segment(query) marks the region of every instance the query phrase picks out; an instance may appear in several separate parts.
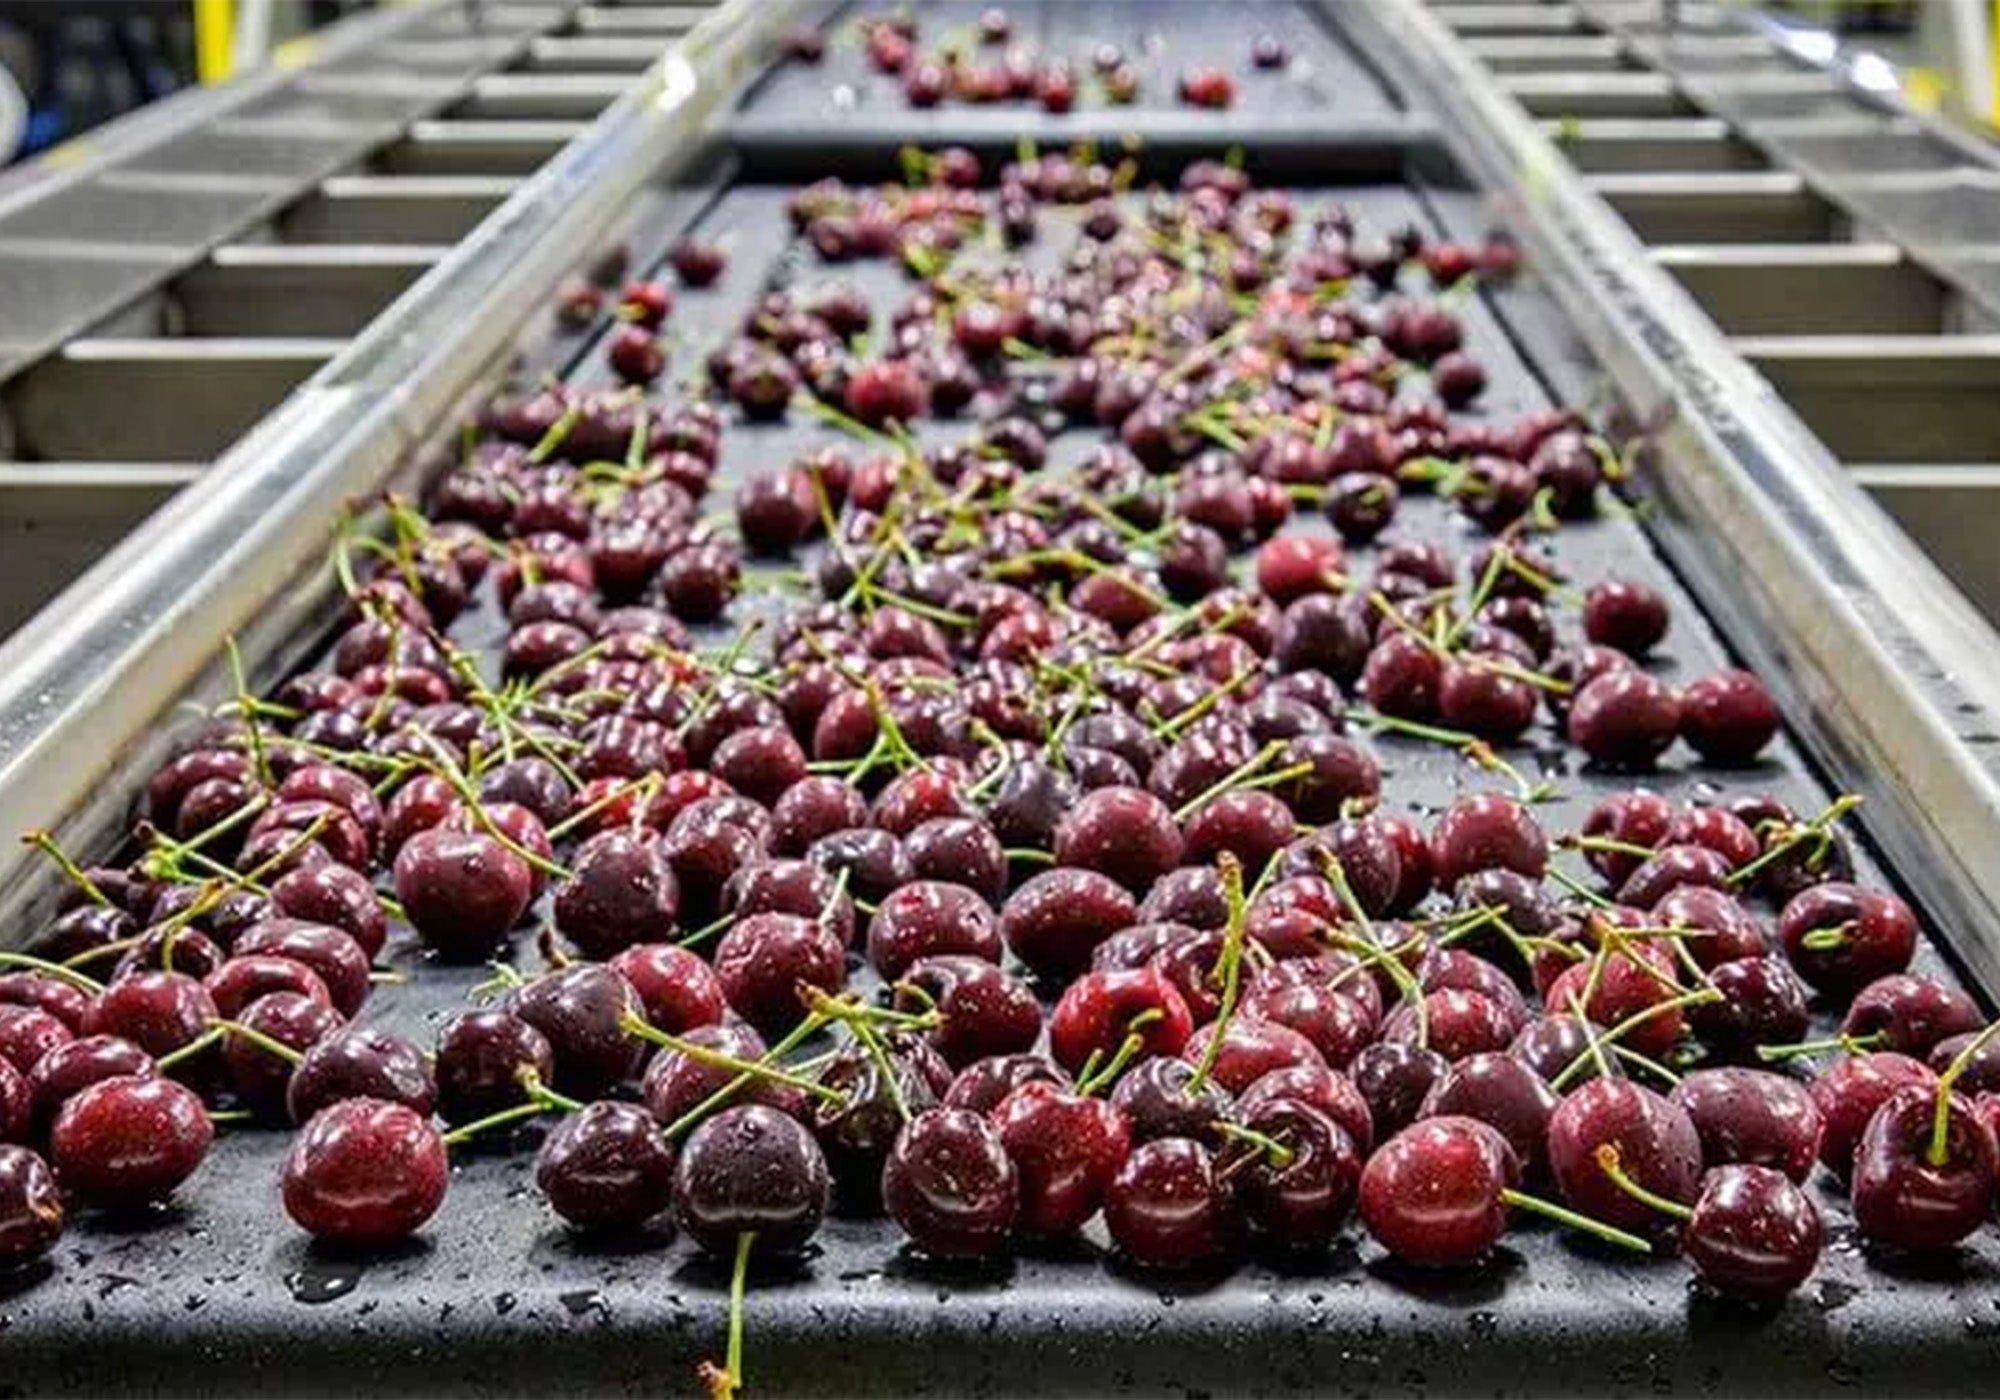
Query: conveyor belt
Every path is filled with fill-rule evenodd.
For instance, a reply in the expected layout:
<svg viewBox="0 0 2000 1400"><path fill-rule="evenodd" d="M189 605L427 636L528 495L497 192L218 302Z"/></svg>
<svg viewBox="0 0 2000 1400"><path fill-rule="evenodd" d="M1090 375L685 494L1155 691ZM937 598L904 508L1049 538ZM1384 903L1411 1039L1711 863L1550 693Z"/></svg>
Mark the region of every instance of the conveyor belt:
<svg viewBox="0 0 2000 1400"><path fill-rule="evenodd" d="M531 4L434 0L348 21L315 39L304 63L221 89L191 92L95 134L0 180L0 550L31 563L0 581L0 636L4 636L202 465L213 460L410 286L620 94L711 6Z"/></svg>

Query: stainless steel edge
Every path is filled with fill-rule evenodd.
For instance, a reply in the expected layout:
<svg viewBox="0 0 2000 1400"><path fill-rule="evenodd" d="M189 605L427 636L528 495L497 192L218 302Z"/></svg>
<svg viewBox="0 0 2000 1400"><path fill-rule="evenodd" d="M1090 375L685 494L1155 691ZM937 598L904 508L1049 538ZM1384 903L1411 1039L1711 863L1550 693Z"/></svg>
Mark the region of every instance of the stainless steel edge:
<svg viewBox="0 0 2000 1400"><path fill-rule="evenodd" d="M1450 30L1416 0L1322 0L1376 52L1416 106L1430 106L1466 167L1487 187L1502 191L1538 276L1563 307L1637 423L1651 425L1647 485L1660 507L1652 528L1665 552L1749 663L1773 684L1795 729L1834 782L1867 798L1861 819L1969 971L1989 994L2000 991L2000 747L2000 644L1972 606L1845 472L1622 223L1592 194L1537 125L1495 85Z"/></svg>
<svg viewBox="0 0 2000 1400"><path fill-rule="evenodd" d="M0 812L15 830L43 827L77 838L115 827L130 792L112 780L161 743L162 724L178 700L214 687L221 648L235 634L253 668L268 676L293 659L286 650L328 590L327 553L346 506L374 497L410 465L416 449L511 348L518 328L638 191L688 154L793 10L771 0L732 0L663 55L586 134L526 182L479 229L213 466L197 490L183 492L0 648ZM42 890L29 855L11 843L0 844L0 943L23 939L22 911Z"/></svg>

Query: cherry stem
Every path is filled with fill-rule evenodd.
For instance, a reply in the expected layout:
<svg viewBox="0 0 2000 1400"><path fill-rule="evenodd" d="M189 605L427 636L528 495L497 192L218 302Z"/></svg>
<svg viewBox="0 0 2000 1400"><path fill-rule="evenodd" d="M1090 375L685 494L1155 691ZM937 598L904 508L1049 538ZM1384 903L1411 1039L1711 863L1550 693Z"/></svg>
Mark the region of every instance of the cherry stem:
<svg viewBox="0 0 2000 1400"><path fill-rule="evenodd" d="M1865 1053L1881 1043L1884 1035L1881 1031L1862 1036L1844 1035L1792 1043L1757 1046L1756 1052L1759 1059L1766 1063L1776 1063L1806 1055L1837 1051L1853 1054Z"/></svg>
<svg viewBox="0 0 2000 1400"><path fill-rule="evenodd" d="M1267 744L1248 760L1234 769L1185 803L1173 813L1175 822L1185 824L1190 817L1213 799L1232 790L1255 776L1283 751L1286 742L1275 740Z"/></svg>
<svg viewBox="0 0 2000 1400"><path fill-rule="evenodd" d="M1614 901L1597 891L1593 890L1560 868L1550 865L1546 872L1547 876L1574 896L1600 909L1607 909L1615 907Z"/></svg>
<svg viewBox="0 0 2000 1400"><path fill-rule="evenodd" d="M672 1141L691 1129L763 1075L746 1070L738 1073L729 1081L665 1127L662 1134ZM816 1012L810 1014L785 1037L768 1049L756 1063L758 1070L778 1067L779 1059L815 1034L827 1024L827 1018Z"/></svg>
<svg viewBox="0 0 2000 1400"><path fill-rule="evenodd" d="M1210 1125L1222 1137L1241 1142L1256 1148L1264 1154L1275 1168L1282 1170L1290 1166L1296 1158L1296 1151L1269 1135L1219 1118Z"/></svg>
<svg viewBox="0 0 2000 1400"><path fill-rule="evenodd" d="M623 783L546 830L551 842L559 841L600 813L629 797L643 796L649 798L661 787L661 780L657 773L648 773L643 777Z"/></svg>
<svg viewBox="0 0 2000 1400"><path fill-rule="evenodd" d="M94 904L109 907L114 903L75 861L64 852L51 833L43 829L37 828L23 834L22 843L36 847L54 862L64 876Z"/></svg>
<svg viewBox="0 0 2000 1400"><path fill-rule="evenodd" d="M1810 951L1823 952L1837 950L1848 943L1856 921L1848 920L1836 925L1811 929L1802 936L1800 941L1803 948Z"/></svg>
<svg viewBox="0 0 2000 1400"><path fill-rule="evenodd" d="M1618 1022L1596 1039L1600 1045L1616 1047L1617 1042L1630 1032L1652 1019L1692 1005L1709 1003L1722 999L1722 993L1712 988L1703 988L1654 1003ZM1585 1055L1578 1055L1550 1083L1551 1088L1560 1094L1586 1062Z"/></svg>
<svg viewBox="0 0 2000 1400"><path fill-rule="evenodd" d="M1100 1090L1115 1081L1145 1046L1143 1029L1165 1015L1159 1008L1152 1008L1135 1015L1128 1024L1127 1033L1118 1049L1102 1067L1092 1072L1092 1063L1087 1061L1076 1085L1078 1097L1092 1097Z"/></svg>
<svg viewBox="0 0 2000 1400"><path fill-rule="evenodd" d="M68 983L94 996L104 991L104 985L69 966L29 954L0 950L0 966L19 966L37 971Z"/></svg>
<svg viewBox="0 0 2000 1400"><path fill-rule="evenodd" d="M1636 1252L1649 1254L1653 1251L1650 1243L1641 1237L1546 1200L1511 1188L1503 1188L1499 1199L1506 1205L1540 1215L1608 1242Z"/></svg>
<svg viewBox="0 0 2000 1400"><path fill-rule="evenodd" d="M1558 844L1567 848L1585 851L1628 855L1642 860L1648 859L1657 854L1657 849L1613 838L1575 834L1560 838Z"/></svg>
<svg viewBox="0 0 2000 1400"><path fill-rule="evenodd" d="M228 1031L224 1026L210 1022L210 1028L187 1043L155 1059L155 1069L164 1071L195 1057L221 1041Z"/></svg>
<svg viewBox="0 0 2000 1400"><path fill-rule="evenodd" d="M1594 1158L1600 1169L1616 1188L1642 1204L1678 1220L1685 1221L1692 1218L1694 1212L1688 1206L1654 1192L1631 1177L1623 1168L1619 1151L1614 1143L1601 1143L1595 1150Z"/></svg>
<svg viewBox="0 0 2000 1400"><path fill-rule="evenodd" d="M1830 839L1831 826L1864 800L1857 794L1843 794L1826 807L1821 813L1804 823L1796 825L1789 834L1766 850L1756 859L1740 867L1725 877L1725 883L1732 887L1744 885L1771 865L1808 841L1824 841Z"/></svg>
<svg viewBox="0 0 2000 1400"><path fill-rule="evenodd" d="M1220 1055L1226 1031L1236 1009L1241 989L1241 968L1245 939L1247 901L1244 892L1242 866L1233 852L1224 851L1217 857L1217 867L1223 887L1228 912L1223 945L1218 961L1223 983L1221 1002L1216 1019L1209 1028L1209 1037L1198 1065L1186 1088L1190 1097L1196 1095L1207 1082Z"/></svg>
<svg viewBox="0 0 2000 1400"><path fill-rule="evenodd" d="M1926 1155L1931 1166L1942 1168L1949 1160L1948 1147L1949 1104L1955 1084L1968 1070L1976 1057L2000 1032L2000 1021L1996 1021L1985 1028L1955 1056L1939 1079L1936 1091L1936 1105L1932 1132Z"/></svg>
<svg viewBox="0 0 2000 1400"><path fill-rule="evenodd" d="M629 1034L680 1054L697 1064L785 1084L835 1104L845 1103L845 1099L840 1093L818 1082L779 1068L696 1043L658 1029L636 1015L627 1015L620 1018L619 1027Z"/></svg>
<svg viewBox="0 0 2000 1400"><path fill-rule="evenodd" d="M441 1141L448 1146L458 1145L485 1131L553 1111L574 1112L586 1107L581 1101L558 1093L544 1085L535 1071L524 1067L518 1076L521 1087L528 1097L523 1103L501 1110L460 1126L443 1135Z"/></svg>
<svg viewBox="0 0 2000 1400"><path fill-rule="evenodd" d="M255 1028L231 1019L219 1018L209 1022L211 1029L219 1029L227 1035L239 1035L250 1044L294 1067L303 1061L305 1055L297 1049Z"/></svg>
<svg viewBox="0 0 2000 1400"><path fill-rule="evenodd" d="M706 1362L700 1367L700 1376L713 1400L732 1400L742 1385L743 1313L748 1270L756 1236L755 1232L743 1232L738 1238L731 1278L729 1317L724 1367L718 1369Z"/></svg>

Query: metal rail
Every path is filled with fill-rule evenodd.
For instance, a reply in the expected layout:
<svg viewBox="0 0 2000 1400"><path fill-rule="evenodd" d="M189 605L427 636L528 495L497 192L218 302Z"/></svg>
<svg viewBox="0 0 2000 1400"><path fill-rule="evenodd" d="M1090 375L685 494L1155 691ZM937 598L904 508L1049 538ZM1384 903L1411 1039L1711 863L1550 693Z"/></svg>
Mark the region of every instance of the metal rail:
<svg viewBox="0 0 2000 1400"><path fill-rule="evenodd" d="M1655 537L1740 650L1783 693L1787 713L1836 783L1866 796L1866 828L1938 921L1943 938L1990 994L2000 981L2000 766L1990 742L2000 723L2000 654L1992 629L1873 501L1607 204L1570 166L1560 147L1442 20L1473 16L1470 34L1535 29L1556 6L1480 6L1427 10L1414 0L1332 1L1347 23L1373 31L1376 51L1432 104L1485 184L1519 193L1512 215L1537 270L1638 424L1651 424L1649 481L1662 507Z"/></svg>

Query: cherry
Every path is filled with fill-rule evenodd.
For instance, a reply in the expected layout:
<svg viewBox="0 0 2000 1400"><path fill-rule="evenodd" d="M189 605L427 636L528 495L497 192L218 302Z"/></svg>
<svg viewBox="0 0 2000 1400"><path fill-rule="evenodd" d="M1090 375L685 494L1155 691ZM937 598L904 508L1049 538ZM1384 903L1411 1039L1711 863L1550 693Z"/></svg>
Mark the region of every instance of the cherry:
<svg viewBox="0 0 2000 1400"><path fill-rule="evenodd" d="M1642 788L1615 793L1599 801L1585 818L1580 835L1607 843L1602 845L1583 844L1585 859L1613 888L1622 885L1646 857L1618 847L1657 848L1665 844L1680 813L1668 798Z"/></svg>
<svg viewBox="0 0 2000 1400"><path fill-rule="evenodd" d="M1458 797L1431 829L1430 842L1435 880L1448 889L1466 875L1494 868L1506 868L1531 878L1540 878L1547 865L1548 843L1538 824L1523 805L1502 794L1480 793Z"/></svg>
<svg viewBox="0 0 2000 1400"><path fill-rule="evenodd" d="M1708 974L1709 985L1720 994L1718 1000L1689 1006L1687 1015L1692 1028L1718 1055L1742 1055L1752 1052L1756 1046L1794 1042L1807 1031L1809 1016L1806 987L1783 960L1772 956L1734 959L1717 965Z"/></svg>
<svg viewBox="0 0 2000 1400"><path fill-rule="evenodd" d="M1838 1179L1848 1179L1858 1145L1877 1109L1899 1090L1912 1087L1929 1088L1935 1085L1939 1076L1921 1062L1893 1052L1877 1052L1835 1061L1810 1082L1809 1091L1823 1121L1818 1150L1819 1159Z"/></svg>
<svg viewBox="0 0 2000 1400"><path fill-rule="evenodd" d="M1681 735L1709 763L1737 768L1754 762L1775 736L1781 720L1776 707L1760 680L1741 670L1727 670L1693 680L1681 692Z"/></svg>
<svg viewBox="0 0 2000 1400"><path fill-rule="evenodd" d="M1107 1184L1104 1205L1105 1221L1114 1245L1134 1265L1170 1271L1198 1268L1224 1256L1232 1246L1239 1225L1234 1205L1208 1148L1189 1138L1167 1137L1144 1143L1133 1150Z"/></svg>
<svg viewBox="0 0 2000 1400"><path fill-rule="evenodd" d="M633 945L659 940L672 931L678 909L679 887L661 838L647 829L606 831L588 839L577 852L568 878L558 885L553 903L556 927L583 955L604 960Z"/></svg>
<svg viewBox="0 0 2000 1400"><path fill-rule="evenodd" d="M1061 865L1097 871L1138 893L1182 861L1183 839L1166 804L1146 790L1128 787L1105 787L1086 794L1059 825L1055 837L1055 854Z"/></svg>
<svg viewBox="0 0 2000 1400"><path fill-rule="evenodd" d="M1019 1052L1010 1054L991 1056L968 1065L956 1074L941 1102L947 1107L964 1108L990 1115L1014 1090L1031 1083L1047 1083L1065 1089L1071 1087L1070 1078L1041 1054Z"/></svg>
<svg viewBox="0 0 2000 1400"><path fill-rule="evenodd" d="M1271 34L1260 34L1253 40L1250 53L1252 62L1259 69L1270 70L1284 67L1289 59L1288 49L1281 39Z"/></svg>
<svg viewBox="0 0 2000 1400"><path fill-rule="evenodd" d="M1704 1160L1713 1165L1739 1163L1774 1169L1796 1182L1804 1182L1816 1159L1821 1133L1821 1115L1808 1089L1797 1081L1765 1071L1730 1067L1692 1071L1672 1091L1669 1098L1687 1113L1701 1140Z"/></svg>
<svg viewBox="0 0 2000 1400"><path fill-rule="evenodd" d="M1485 1124L1468 1118L1442 1116L1421 1120L1398 1132L1375 1151L1361 1173L1358 1192L1359 1211L1371 1236L1401 1262L1429 1268L1462 1267L1479 1263L1497 1242L1506 1225L1505 1195L1519 1174L1519 1166L1504 1138Z"/></svg>
<svg viewBox="0 0 2000 1400"><path fill-rule="evenodd" d="M610 966L631 985L646 1021L658 1029L677 1034L701 1026L715 1024L726 1014L724 990L710 966L691 950L669 944L650 943L628 947L610 960Z"/></svg>
<svg viewBox="0 0 2000 1400"><path fill-rule="evenodd" d="M95 1001L85 1027L90 1035L118 1036L132 1042L157 1058L189 1045L208 1030L219 1012L202 983L187 975L170 972L144 972L112 984Z"/></svg>
<svg viewBox="0 0 2000 1400"><path fill-rule="evenodd" d="M1487 1124L1500 1133L1524 1168L1532 1175L1538 1175L1545 1164L1549 1121L1561 1099L1542 1076L1522 1061L1504 1053L1480 1053L1459 1060L1431 1087L1419 1110L1419 1119L1443 1116L1468 1117Z"/></svg>
<svg viewBox="0 0 2000 1400"><path fill-rule="evenodd" d="M543 1034L554 1055L553 1087L578 1098L600 1095L624 1082L637 1070L644 1056L644 1044L630 1033L629 1025L640 1016L639 1000L630 983L607 965L577 964L547 973L511 992L507 1006L517 1018Z"/></svg>
<svg viewBox="0 0 2000 1400"><path fill-rule="evenodd" d="M881 1170L908 1115L932 1106L949 1085L949 1069L940 1065L939 1082L934 1084L915 1054L890 1052L881 1059L857 1046L839 1051L820 1076L820 1084L833 1095L813 1101L809 1116L839 1190L848 1202L860 1209L875 1209L881 1183Z"/></svg>
<svg viewBox="0 0 2000 1400"><path fill-rule="evenodd" d="M19 1073L28 1073L43 1056L76 1038L69 1026L53 1015L37 1007L14 1004L0 1004L0 1057ZM97 1003L93 1002L82 1029L91 1034L97 1033L94 1027ZM135 994L127 992L120 1005L136 1001Z"/></svg>
<svg viewBox="0 0 2000 1400"><path fill-rule="evenodd" d="M812 1238L825 1214L832 1188L825 1158L812 1135L796 1120L762 1104L727 1108L697 1126L685 1142L675 1167L673 1200L677 1223L700 1247L717 1256L733 1252L741 1235L754 1234L756 1251L766 1255L794 1255Z"/></svg>
<svg viewBox="0 0 2000 1400"><path fill-rule="evenodd" d="M1668 684L1645 672L1630 668L1606 672L1581 687L1573 696L1566 726L1568 738L1598 763L1615 767L1630 768L1650 766L1671 744L1679 731L1681 716L1680 700Z"/></svg>
<svg viewBox="0 0 2000 1400"><path fill-rule="evenodd" d="M831 875L848 874L848 895L857 900L877 905L897 888L915 879L905 847L893 834L883 830L858 828L833 833L815 841L806 853L806 859Z"/></svg>
<svg viewBox="0 0 2000 1400"><path fill-rule="evenodd" d="M654 1117L641 1106L601 1099L564 1118L545 1139L536 1159L536 1183L556 1215L578 1229L638 1229L667 1209L671 1199L675 1158Z"/></svg>
<svg viewBox="0 0 2000 1400"><path fill-rule="evenodd" d="M866 825L867 815L865 800L853 787L834 777L808 777L788 788L772 807L773 849L783 855L801 856L820 838Z"/></svg>
<svg viewBox="0 0 2000 1400"><path fill-rule="evenodd" d="M293 1122L302 1124L333 1103L358 1097L400 1103L427 1117L438 1099L438 1088L430 1061L407 1039L376 1028L349 1027L315 1041L292 1072L286 1090L286 1106Z"/></svg>
<svg viewBox="0 0 2000 1400"><path fill-rule="evenodd" d="M964 886L933 881L918 881L899 888L880 904L869 925L868 948L870 961L884 978L894 982L917 960L943 954L965 954L997 963L1002 953L1001 933L992 908L977 894Z"/></svg>
<svg viewBox="0 0 2000 1400"><path fill-rule="evenodd" d="M1792 1177L1764 1166L1731 1163L1709 1171L1681 1234L1682 1248L1703 1282L1724 1294L1756 1300L1780 1298L1801 1286L1817 1266L1823 1234L1819 1212Z"/></svg>
<svg viewBox="0 0 2000 1400"><path fill-rule="evenodd" d="M2000 1151L1990 1126L1969 1101L1953 1093L1941 1082L1938 1086L1912 1085L1897 1089L1875 1109L1854 1151L1850 1198L1857 1227L1869 1242L1915 1252L1934 1251L1952 1247L1978 1229L1992 1209L2000 1166Z"/></svg>
<svg viewBox="0 0 2000 1400"><path fill-rule="evenodd" d="M1234 1095L1272 1070L1325 1063L1307 1037L1279 1023L1234 1017L1224 1022L1209 1022L1194 1033L1181 1048L1180 1057L1196 1067L1210 1060L1211 1042L1220 1036L1220 1043L1214 1047L1209 1073L1226 1090Z"/></svg>
<svg viewBox="0 0 2000 1400"><path fill-rule="evenodd" d="M1226 108L1233 103L1235 95L1235 83L1224 70L1210 66L1199 66L1189 70L1180 77L1178 89L1181 100L1188 105L1211 109Z"/></svg>
<svg viewBox="0 0 2000 1400"><path fill-rule="evenodd" d="M316 1113L294 1139L283 1164L282 1191L285 1211L298 1226L325 1244L368 1251L400 1243L429 1220L444 1200L448 1174L445 1144L429 1119L404 1104L367 1098L339 1100Z"/></svg>
<svg viewBox="0 0 2000 1400"><path fill-rule="evenodd" d="M1009 950L1034 971L1045 976L1064 976L1088 965L1094 949L1113 934L1135 923L1138 910L1131 894L1109 876L1088 870L1058 869L1044 872L1025 882L1008 900L1001 910L1001 932Z"/></svg>
<svg viewBox="0 0 2000 1400"><path fill-rule="evenodd" d="M0 1005L18 1005L42 1010L54 1016L73 1032L80 1031L90 1007L90 996L74 984L40 972L23 971L0 974Z"/></svg>
<svg viewBox="0 0 2000 1400"><path fill-rule="evenodd" d="M1904 971L1914 955L1918 922L1908 905L1893 893L1865 889L1844 881L1833 880L1799 891L1785 904L1777 920L1777 932L1787 957L1800 976L1815 989L1836 996L1850 995L1879 978Z"/></svg>
<svg viewBox="0 0 2000 1400"><path fill-rule="evenodd" d="M40 1058L24 1078L32 1109L32 1121L37 1130L44 1133L62 1106L88 1085L117 1076L145 1076L157 1073L152 1057L134 1043L116 1036L88 1036L58 1045ZM0 1139L20 1140L22 1135L16 1130L0 1134Z"/></svg>
<svg viewBox="0 0 2000 1400"><path fill-rule="evenodd" d="M554 1077L555 1054L548 1036L513 1010L489 1008L459 1012L439 1032L435 1062L436 1098L440 1114L448 1123L465 1124L526 1102L523 1080L524 1072L545 1083Z"/></svg>
<svg viewBox="0 0 2000 1400"><path fill-rule="evenodd" d="M1661 927L1682 927L1691 931L1682 943L1698 966L1710 972L1725 962L1763 956L1769 949L1768 937L1760 923L1732 895L1713 887L1684 883L1653 903L1650 911Z"/></svg>
<svg viewBox="0 0 2000 1400"><path fill-rule="evenodd" d="M68 1099L57 1114L50 1131L51 1161L65 1192L89 1204L111 1210L131 1210L163 1201L198 1168L213 1140L214 1128L204 1105L192 1090L155 1074L113 1076L88 1085Z"/></svg>
<svg viewBox="0 0 2000 1400"><path fill-rule="evenodd" d="M1423 995L1421 1019L1415 1005L1402 1006L1383 1022L1383 1042L1415 1042L1421 1030L1426 1047L1453 1063L1472 1055L1502 1050L1516 1033L1517 1019L1485 994L1449 986Z"/></svg>
<svg viewBox="0 0 2000 1400"><path fill-rule="evenodd" d="M1266 1250L1288 1256L1319 1254L1329 1248L1354 1207L1363 1162L1354 1142L1340 1125L1316 1108L1296 1100L1275 1097L1243 1117L1242 1127L1264 1138L1265 1145L1249 1140L1241 1144L1251 1152L1247 1165L1233 1170L1233 1196L1253 1240Z"/></svg>
<svg viewBox="0 0 2000 1400"><path fill-rule="evenodd" d="M1985 1019L1968 994L1932 978L1900 973L1878 979L1857 993L1841 1025L1841 1035L1862 1040L1879 1048L1918 1057L1927 1056L1938 1043L1948 1037L1977 1032L1985 1026Z"/></svg>
<svg viewBox="0 0 2000 1400"><path fill-rule="evenodd" d="M280 1052L283 1047L299 1055L341 1029L341 1018L328 1005L296 992L280 991L268 993L244 1008L223 1041L223 1061L239 1104L265 1121L283 1121L286 1114L287 1091L296 1061Z"/></svg>
<svg viewBox="0 0 2000 1400"><path fill-rule="evenodd" d="M1050 1051L1057 1063L1072 1073L1078 1072L1094 1052L1106 1058L1116 1055L1128 1035L1137 1036L1143 1053L1169 1056L1179 1052L1193 1030L1191 1015L1182 996L1158 970L1150 967L1125 971L1092 971L1081 976L1066 989L1049 1016Z"/></svg>
<svg viewBox="0 0 2000 1400"><path fill-rule="evenodd" d="M64 1222L63 1200L54 1174L42 1157L24 1147L0 1144L0 1268L17 1268L45 1256L60 1236Z"/></svg>
<svg viewBox="0 0 2000 1400"><path fill-rule="evenodd" d="M932 1108L914 1116L904 1125L884 1165L881 1189L886 1210L920 1251L939 1258L968 1259L991 1256L1007 1246L1021 1208L1020 1176L1003 1143L1001 1132L982 1115L962 1109Z"/></svg>
<svg viewBox="0 0 2000 1400"><path fill-rule="evenodd" d="M1286 1027L1304 1037L1328 1066L1344 1069L1376 1037L1376 1021L1361 1002L1328 986L1308 984L1270 986L1255 990L1243 1000L1242 1013L1245 1019L1266 1021Z"/></svg>
<svg viewBox="0 0 2000 1400"><path fill-rule="evenodd" d="M404 843L393 861L396 895L423 943L446 960L471 962L492 956L525 911L533 891L533 873L528 863L493 837L482 832L457 832L440 827L416 834Z"/></svg>
<svg viewBox="0 0 2000 1400"><path fill-rule="evenodd" d="M766 1045L757 1033L742 1023L726 1022L692 1029L677 1037L682 1048L663 1048L649 1063L639 1092L650 1113L663 1125L674 1125L726 1090L736 1103L760 1103L797 1117L804 1110L803 1091L794 1084L775 1077L744 1075L729 1068L723 1062L703 1057L702 1052L716 1052L738 1063L753 1064L766 1057Z"/></svg>
<svg viewBox="0 0 2000 1400"><path fill-rule="evenodd" d="M845 952L837 933L819 921L783 913L754 914L737 922L724 936L716 950L715 972L731 1008L765 1034L781 1034L795 1026L806 1014L797 989L803 984L831 994L840 990L846 978Z"/></svg>
<svg viewBox="0 0 2000 1400"><path fill-rule="evenodd" d="M1365 1048L1350 1066L1350 1076L1367 1103L1377 1134L1392 1134L1414 1120L1430 1091L1449 1071L1450 1063L1442 1056L1409 1042L1385 1041Z"/></svg>
<svg viewBox="0 0 2000 1400"><path fill-rule="evenodd" d="M706 287L715 282L727 267L727 253L720 244L691 235L686 235L676 241L668 254L668 260L682 284L689 287Z"/></svg>
<svg viewBox="0 0 2000 1400"><path fill-rule="evenodd" d="M205 978L203 985L208 992L218 1014L233 1018L247 1005L265 995L279 991L296 993L325 1006L331 1007L331 999L324 983L310 968L297 960L277 955L252 954L230 960Z"/></svg>
<svg viewBox="0 0 2000 1400"><path fill-rule="evenodd" d="M1591 643L1612 647L1636 658L1644 655L1663 639L1669 627L1670 611L1665 597L1648 585L1626 580L1607 580L1590 586L1584 596L1583 617L1584 632Z"/></svg>
<svg viewBox="0 0 2000 1400"><path fill-rule="evenodd" d="M1565 1200L1582 1214L1617 1227L1642 1232L1659 1227L1659 1217L1651 1207L1627 1194L1605 1170L1597 1155L1599 1147L1611 1146L1624 1173L1654 1195L1688 1205L1698 1196L1703 1159L1701 1139L1688 1114L1679 1105L1629 1080L1596 1078L1571 1092L1554 1111L1549 1123L1547 1148L1551 1172Z"/></svg>
<svg viewBox="0 0 2000 1400"><path fill-rule="evenodd" d="M961 1068L986 1058L1024 1052L1039 1039L1042 1021L1040 1006L1031 990L991 961L965 954L927 956L910 965L896 982L895 999L898 1009L915 1012L927 1006L936 1008L940 1022L928 1035L929 1042L950 1065Z"/></svg>

